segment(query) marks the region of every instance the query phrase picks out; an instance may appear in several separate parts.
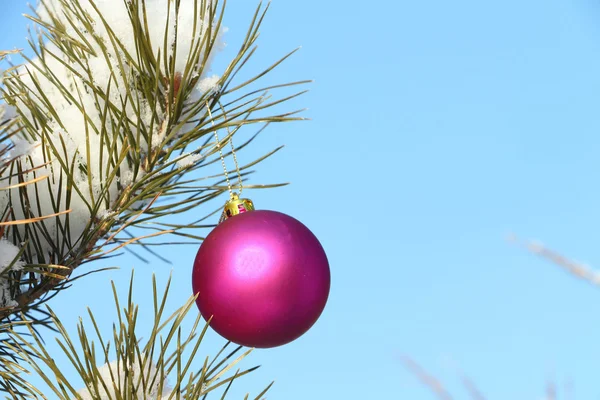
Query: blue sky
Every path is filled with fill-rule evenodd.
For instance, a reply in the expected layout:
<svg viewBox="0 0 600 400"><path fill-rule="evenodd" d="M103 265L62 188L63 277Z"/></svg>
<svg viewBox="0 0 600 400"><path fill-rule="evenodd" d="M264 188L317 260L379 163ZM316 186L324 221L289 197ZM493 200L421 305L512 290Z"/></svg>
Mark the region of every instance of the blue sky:
<svg viewBox="0 0 600 400"><path fill-rule="evenodd" d="M317 234L328 252L332 270L332 289L327 309L312 330L294 343L277 349L255 351L247 365L261 364L263 368L238 383L238 391L257 391L274 378L271 399L398 399L427 400L435 397L403 367L399 356L407 353L445 383L457 399L468 398L459 377L466 373L490 399L541 399L546 381L555 381L562 393L568 386L579 400L599 397L600 335L600 289L574 279L553 265L505 241L508 234L539 240L573 258L600 267L597 245L600 215L597 173L600 150L600 5L590 0L433 1L335 2L274 0L262 33L256 69L300 45L303 49L268 80L314 79L310 92L289 106L308 107L311 121L271 127L244 157L250 158L282 143L285 151L259 166L255 182L293 182L286 188L251 194L258 207L283 211L301 220ZM190 295L191 267L196 248L171 249L173 266L155 260L148 266L127 255L111 262L122 270L86 278L50 303L73 331L76 319L88 305L97 311L108 333L113 318L111 304L109 279L116 279L124 293L132 266L136 269L136 289L142 304L150 293L150 275L154 271L163 284L171 272L176 289L170 303L175 307ZM26 3L14 0L5 3L0 18L0 48L24 46L26 21L19 17ZM221 56L224 63L245 29L254 2L231 0L226 21L233 45ZM223 341L212 334L204 350L211 355Z"/></svg>

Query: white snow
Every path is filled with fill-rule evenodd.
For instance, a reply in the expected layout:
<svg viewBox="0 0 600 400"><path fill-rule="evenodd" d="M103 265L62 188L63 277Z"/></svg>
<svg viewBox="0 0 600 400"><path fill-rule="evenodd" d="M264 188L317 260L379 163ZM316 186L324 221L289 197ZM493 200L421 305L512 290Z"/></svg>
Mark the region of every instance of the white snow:
<svg viewBox="0 0 600 400"><path fill-rule="evenodd" d="M107 210L103 210L99 212L98 211L97 217L102 220L103 219L107 218L114 215L114 212L108 209Z"/></svg>
<svg viewBox="0 0 600 400"><path fill-rule="evenodd" d="M15 112L14 108L6 106L7 105L3 104L1 105L0 106L0 120L5 121L5 120L9 120L15 117ZM0 85L2 82L2 80L0 80Z"/></svg>
<svg viewBox="0 0 600 400"><path fill-rule="evenodd" d="M188 153L182 156L176 163L177 167L182 168L189 166L195 163L204 157L200 154Z"/></svg>
<svg viewBox="0 0 600 400"><path fill-rule="evenodd" d="M220 77L217 75L213 75L213 76L200 79L197 85L197 90L198 90L202 93L212 92L213 91L217 91L220 89L218 84Z"/></svg>
<svg viewBox="0 0 600 400"><path fill-rule="evenodd" d="M98 369L101 378L109 389L108 394L102 386L100 390L100 397L94 397L87 388L79 391L78 394L85 400L107 400L117 398L115 391L112 385L113 380L111 376L118 377L117 381L117 386L123 388L125 383L123 363L119 360L104 365ZM142 387L141 374L143 371L146 381L149 377L151 382L157 371L156 366L149 362L143 370L138 360L127 368L131 374L136 377L133 383L141 389ZM139 397L148 400L156 400L167 399L170 395L172 390L168 385L166 378L163 382L163 388L162 393L158 393L159 389L160 376L157 376L154 386L150 387L148 393L144 393L144 397ZM138 396L142 394L138 392Z"/></svg>
<svg viewBox="0 0 600 400"><path fill-rule="evenodd" d="M19 248L7 240L0 237L0 271L2 271L12 263L20 252ZM20 270L24 265L23 261L18 260L13 264L12 269L15 270Z"/></svg>
<svg viewBox="0 0 600 400"><path fill-rule="evenodd" d="M146 101L142 92L134 85L135 69L118 62L125 59L123 50L115 50L111 43L111 35L88 0L78 0L78 6L89 14L94 29L91 33L65 8L63 0L47 0L36 9L41 19L49 23L51 12L64 23L68 33L80 41L77 31L81 32L96 55L81 52L79 60L70 60L56 45L46 44L45 66L37 59L18 69L23 83L27 85L27 91L48 117L46 130L41 127L34 138L20 134L14 136L11 156L19 156L24 171L38 166L37 171L24 174L25 181L45 175L50 177L42 183L27 186L32 211L41 210L41 216L56 212L52 204L58 202L58 193L63 193L60 199L59 210L69 209L70 243L76 243L92 219L91 205L100 202L99 216L104 217L113 206L112 201L118 197L120 188L141 180L144 171L135 172L126 164L119 166L118 178L109 184L107 178L111 171L109 160L116 159L123 145L123 129L109 118L105 120L105 100L96 97L90 89L89 83L110 92L109 102L120 110L124 110L130 119L129 126L133 132L153 129L150 144L140 137L142 154L162 144L166 133L155 116L157 109ZM175 58L175 71L183 71L190 55L189 49L208 33L209 22L200 5L211 6L210 1L182 0L177 18L172 0L145 0L145 11L153 53L162 57L166 54ZM95 4L115 36L134 61L138 59L132 26L127 8L130 2L123 0L94 0ZM0 214L11 199L16 217L21 218L26 215L21 207L19 190L0 191ZM188 101L199 98L198 94L218 89L219 76L201 76ZM7 107L1 111L6 116L17 116L31 121L36 120L24 102L18 98L14 107ZM69 204L67 202L64 167L74 165L75 185ZM61 243L56 217L44 221L53 243ZM215 50L223 48L222 34L227 30L223 28L218 34ZM103 142L99 133L104 129L112 143ZM47 79L37 68L52 72L53 79ZM0 180L0 185L15 183L15 178ZM42 253L51 250L50 243L45 243ZM50 142L56 146L57 156L53 156ZM108 60L96 38L101 38ZM93 72L90 77L83 66L89 66ZM183 129L191 129L194 124L186 123ZM195 162L193 155L184 162ZM66 223L66 216L59 217L62 223ZM199 22L194 26L195 11ZM135 109L139 109L140 118L136 117ZM200 57L198 66L205 61ZM210 69L208 63L203 74ZM69 19L76 22L73 28ZM214 51L206 58L212 59ZM165 34L168 39L165 50ZM7 177L8 169L1 177ZM55 113L49 112L51 106ZM46 254L39 254L46 259Z"/></svg>
<svg viewBox="0 0 600 400"><path fill-rule="evenodd" d="M24 261L17 259L20 249L5 239L0 238L0 272L4 273L7 267L12 264L11 270L18 271L22 269L24 265ZM18 305L16 301L12 297L10 293L10 286L7 277L0 277L0 307L14 307Z"/></svg>

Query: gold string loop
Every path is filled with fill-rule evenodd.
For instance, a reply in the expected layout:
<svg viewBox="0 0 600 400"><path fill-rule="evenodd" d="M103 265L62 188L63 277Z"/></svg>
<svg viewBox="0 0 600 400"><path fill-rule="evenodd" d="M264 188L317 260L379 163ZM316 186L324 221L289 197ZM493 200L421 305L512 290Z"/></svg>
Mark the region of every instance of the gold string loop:
<svg viewBox="0 0 600 400"><path fill-rule="evenodd" d="M219 153L230 197L230 201L237 200L238 198L238 194L233 192L232 185L229 178L229 173L226 164L222 149L222 145L218 135L218 130L214 130L214 135L216 143ZM228 141L230 145L231 149L231 153L234 161L235 169L238 179L238 185L239 195L241 195L243 190L243 185L241 173L239 166L232 139L233 137L228 127L226 127L228 133L229 139ZM206 105L207 111L211 120L211 123L214 128L215 124L211 110L209 105L207 101ZM219 105L222 111L224 116L226 117L225 111L219 101Z"/></svg>

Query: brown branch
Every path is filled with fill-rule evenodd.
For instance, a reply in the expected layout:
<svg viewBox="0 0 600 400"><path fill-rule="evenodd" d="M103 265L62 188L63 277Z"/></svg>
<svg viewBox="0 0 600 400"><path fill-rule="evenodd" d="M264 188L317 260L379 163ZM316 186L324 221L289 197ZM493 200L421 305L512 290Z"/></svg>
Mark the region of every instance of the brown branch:
<svg viewBox="0 0 600 400"><path fill-rule="evenodd" d="M550 381L548 381L546 387L546 396L544 400L556 400L557 398L557 392L556 387L554 383Z"/></svg>
<svg viewBox="0 0 600 400"><path fill-rule="evenodd" d="M0 309L0 321L17 312L25 311L33 306L34 302L57 287L68 279L73 271L85 261L93 260L100 257L90 257L90 253L94 250L94 244L108 233L111 227L110 225L103 225L95 234L71 260L67 265L59 267L52 271L52 274L42 279L40 283L28 291L23 293L16 297L17 307L9 309ZM149 209L156 201L160 197L161 193L157 193L147 206L133 217L132 219L117 229L100 247L105 246L111 242L114 237L126 227L135 221L138 217ZM133 238L101 254L104 256L125 246L144 239L174 232L173 228L142 236ZM62 214L58 213L43 218L46 218Z"/></svg>
<svg viewBox="0 0 600 400"><path fill-rule="evenodd" d="M529 251L557 265L572 275L588 282L596 286L600 286L600 272L593 269L587 265L573 261L553 250L546 247L540 243L531 241L523 242L519 241L515 236L511 236L508 240L523 245Z"/></svg>
<svg viewBox="0 0 600 400"><path fill-rule="evenodd" d="M22 312L26 311L34 306L34 302L51 291L55 289L69 278L71 274L89 255L90 249L88 244L80 252L79 256L73 258L68 265L59 265L52 269L52 276L48 276L41 279L40 283L35 286L31 289L17 296L14 300L18 303L17 307L10 309L4 309L0 310L0 320L3 320L18 312ZM99 230L91 241L95 243L108 232L105 230Z"/></svg>
<svg viewBox="0 0 600 400"><path fill-rule="evenodd" d="M444 400L452 400L452 396L448 392L441 383L440 381L433 376L429 374L418 364L414 360L407 356L401 356L401 359L404 364L424 385L432 390L436 394L439 399Z"/></svg>
<svg viewBox="0 0 600 400"><path fill-rule="evenodd" d="M471 379L464 375L461 378L463 384L469 393L469 394L473 400L486 400L485 396L484 396L478 388Z"/></svg>

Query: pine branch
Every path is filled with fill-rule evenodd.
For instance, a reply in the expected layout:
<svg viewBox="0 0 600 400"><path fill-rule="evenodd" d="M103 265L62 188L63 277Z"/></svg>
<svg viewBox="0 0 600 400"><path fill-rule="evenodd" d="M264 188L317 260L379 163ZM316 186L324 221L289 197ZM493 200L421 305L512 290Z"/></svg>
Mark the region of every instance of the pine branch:
<svg viewBox="0 0 600 400"><path fill-rule="evenodd" d="M428 387L436 396L440 400L452 400L452 397L447 390L443 384L436 378L423 369L420 365L411 358L404 355L401 359L405 366L422 382L424 386Z"/></svg>
<svg viewBox="0 0 600 400"><path fill-rule="evenodd" d="M228 191L222 175L202 174L202 170L220 161L219 152L230 158L226 147L231 139L250 126L256 126L256 134L236 148L242 151L268 124L300 120L299 111L276 112L282 104L304 93L291 91L309 81L262 85L260 81L294 52L240 83L238 78L256 52L259 29L268 8L258 5L238 52L219 76L209 76L211 62L222 43L225 2L206 0L163 0L165 10L147 9L145 0L119 0L97 3L92 0L43 0L28 18L38 27L28 40L34 57L19 52L25 63L0 72L0 169L0 322L0 336L10 334L10 341L0 341L0 390L9 393L36 393L18 378L18 373L8 357L25 342L19 327L26 324L35 340L37 325L62 330L55 315L42 305L77 279L73 272L86 263L111 257L134 243L149 250L148 238L162 237L162 243L177 243L165 237L186 238L196 245L204 238L195 232L212 227L205 222L218 206L208 204ZM276 153L276 149L240 167L244 188L269 188L278 186L246 183L256 164ZM168 223L167 218L206 206L205 216L187 224ZM63 395L72 389L60 386L55 393ZM192 392L201 393L204 389L193 385ZM0 52L1 61L10 52ZM214 140L215 131L222 138Z"/></svg>
<svg viewBox="0 0 600 400"><path fill-rule="evenodd" d="M13 332L14 352L23 355L24 363L33 372L42 378L47 388L35 388L24 384L22 388L32 398L46 398L51 393L59 400L103 398L129 399L136 398L169 400L176 398L192 399L205 398L222 390L221 399L224 399L233 382L258 368L237 369L235 373L230 374L252 350L247 350L240 354L242 347L238 346L230 351L228 341L214 358L206 358L201 368L194 370L192 365L209 325L200 326L201 316L197 317L191 328L187 331L181 326L187 314L195 305L195 298L191 297L185 304L170 315L165 314L165 306L170 286L170 280L162 295L158 292L155 279L153 279L153 324L146 340L140 340L137 324L140 313L139 306L133 302L133 274L126 303L123 309L113 281L114 300L117 313L112 339L103 337L92 311L88 310L89 324L87 325L80 319L77 338L72 338L52 310L47 309L59 333L58 345L81 379L84 389L77 390L73 385L73 380L65 375L65 365L57 365L52 356L47 352L40 336L30 327L30 339ZM254 399L260 400L271 385Z"/></svg>

